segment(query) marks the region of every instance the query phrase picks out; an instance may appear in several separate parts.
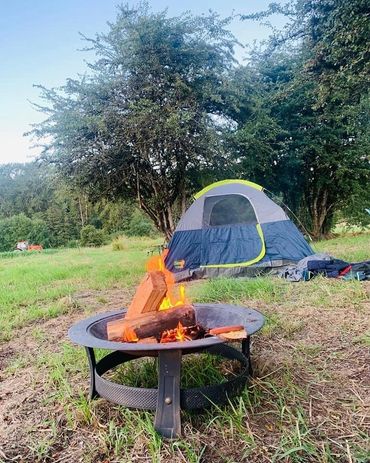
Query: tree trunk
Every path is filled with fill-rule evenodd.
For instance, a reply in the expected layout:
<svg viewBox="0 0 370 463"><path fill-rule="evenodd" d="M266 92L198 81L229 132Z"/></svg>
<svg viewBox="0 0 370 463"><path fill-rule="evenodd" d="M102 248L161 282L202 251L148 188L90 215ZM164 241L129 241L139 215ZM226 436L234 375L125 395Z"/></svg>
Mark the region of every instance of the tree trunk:
<svg viewBox="0 0 370 463"><path fill-rule="evenodd" d="M168 218L169 230L171 237L173 233L175 228L173 219L172 210L171 206L169 205L168 204L167 210Z"/></svg>
<svg viewBox="0 0 370 463"><path fill-rule="evenodd" d="M84 220L84 216L82 207L81 198L82 197L78 196L78 200L79 210L81 222L81 226L84 227L85 222Z"/></svg>
<svg viewBox="0 0 370 463"><path fill-rule="evenodd" d="M332 212L334 204L329 202L329 194L328 190L324 189L323 190L319 190L313 199L312 203L309 207L312 225L310 235L315 239L319 239L325 237L329 233L332 224L333 216Z"/></svg>
<svg viewBox="0 0 370 463"><path fill-rule="evenodd" d="M84 198L85 202L85 223L88 223L88 200L86 194Z"/></svg>
<svg viewBox="0 0 370 463"><path fill-rule="evenodd" d="M180 188L180 192L181 210L181 215L184 215L186 211L186 194L185 179L182 179Z"/></svg>

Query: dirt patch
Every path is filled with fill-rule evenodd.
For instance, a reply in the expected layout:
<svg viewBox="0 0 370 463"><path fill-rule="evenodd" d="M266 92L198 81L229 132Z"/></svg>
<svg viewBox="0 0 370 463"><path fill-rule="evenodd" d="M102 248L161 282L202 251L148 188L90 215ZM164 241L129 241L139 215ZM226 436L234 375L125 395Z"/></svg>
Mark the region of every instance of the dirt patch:
<svg viewBox="0 0 370 463"><path fill-rule="evenodd" d="M1 348L0 351L0 371L4 370L7 366L11 359L13 358L14 354L14 350L10 348Z"/></svg>
<svg viewBox="0 0 370 463"><path fill-rule="evenodd" d="M361 338L369 329L370 308L368 301L354 306L332 309L308 306L269 305L257 300L256 306L278 324L274 328L266 330L254 338L252 351L256 376L244 397L246 408L239 416L229 407L223 416L221 411L213 409L209 414L186 414L183 419L185 439L174 446L164 443L160 444L145 423L152 421L152 416L120 409L102 400L80 405L88 390L88 369L81 349L82 367L74 370L75 357L65 357L65 398L58 395L62 379L58 375L58 365L37 366L36 359L45 354L59 354L68 342L67 330L76 321L92 313L115 310L128 304L133 291L106 290L82 292L73 296L73 301L63 301L72 307L67 314L18 330L15 338L1 347L0 359L5 367L2 375L0 409L0 460L29 463L42 462L101 463L128 462L176 462L201 461L205 463L246 462L270 463L275 457L286 463L324 461L325 452L330 452L331 460L337 462L360 461L365 462L364 437L370 433L370 351ZM305 457L304 450L295 459L293 453L284 458L284 444L289 449L296 447L317 447L317 454ZM358 447L364 456L363 460L353 458ZM12 369L11 364L16 361L22 361L20 368ZM195 460L194 454L203 456L200 460ZM124 429L126 442L120 433ZM135 424L127 430L128 423ZM122 439L122 448L117 445Z"/></svg>
<svg viewBox="0 0 370 463"><path fill-rule="evenodd" d="M57 318L38 322L16 331L13 339L2 346L0 352L0 365L2 372L0 379L0 455L6 461L11 458L15 461L34 461L32 449L26 448L29 437L40 432L42 436L49 413L48 406L44 406L45 397L49 392L50 385L45 383L44 372L33 365L35 359L41 354L48 354L59 351L62 342L68 342L67 331L71 325L91 312L97 313L119 309L126 306L132 294L128 291L120 290L105 290L103 291L88 291L75 294L72 298L64 298L60 302L71 306L70 312ZM21 361L21 367L7 373L6 368L10 366L12 361Z"/></svg>

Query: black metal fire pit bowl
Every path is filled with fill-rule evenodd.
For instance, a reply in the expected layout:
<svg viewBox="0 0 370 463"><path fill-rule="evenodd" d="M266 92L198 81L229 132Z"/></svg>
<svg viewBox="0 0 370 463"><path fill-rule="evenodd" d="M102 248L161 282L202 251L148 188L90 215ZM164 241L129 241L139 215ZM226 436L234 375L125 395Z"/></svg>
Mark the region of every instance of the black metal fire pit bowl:
<svg viewBox="0 0 370 463"><path fill-rule="evenodd" d="M240 350L225 343L219 338L214 336L191 341L151 344L141 344L107 341L106 322L125 317L126 310L122 310L95 315L72 326L68 334L73 342L85 347L90 367L90 399L102 397L110 401L130 408L155 410L154 428L165 438L174 438L181 435L180 409L200 409L215 404L224 404L232 397L241 393L252 371L250 355L250 336L264 325L264 316L254 309L224 304L195 304L196 322L207 329L231 325L243 325L249 336L242 341ZM241 372L232 379L220 384L189 389L180 389L180 375L182 354L205 352L241 362ZM145 356L158 357L158 388L153 389L133 387L115 383L103 377L105 373L119 365ZM94 348L106 349L112 351L96 363Z"/></svg>

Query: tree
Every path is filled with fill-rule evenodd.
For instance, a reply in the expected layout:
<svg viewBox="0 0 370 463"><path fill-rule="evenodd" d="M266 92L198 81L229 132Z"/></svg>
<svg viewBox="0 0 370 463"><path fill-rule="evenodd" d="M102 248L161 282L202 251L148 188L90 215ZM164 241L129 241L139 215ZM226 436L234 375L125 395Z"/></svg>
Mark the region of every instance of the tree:
<svg viewBox="0 0 370 463"><path fill-rule="evenodd" d="M15 163L0 165L0 217L10 217L22 213L30 216L34 213L46 210L53 192L52 181L51 179L53 175L52 169L48 168L37 163L29 163L25 164Z"/></svg>
<svg viewBox="0 0 370 463"><path fill-rule="evenodd" d="M127 231L130 225L130 222L135 209L135 206L133 202L120 200L116 202L108 201L104 198L94 206L94 211L102 222L104 231L109 234Z"/></svg>
<svg viewBox="0 0 370 463"><path fill-rule="evenodd" d="M90 67L91 75L80 80L68 80L65 86L58 90L40 87L42 97L48 104L38 108L48 114L46 121L33 129L33 135L39 138L52 137L44 152L44 159L53 164L76 185L86 191L93 200L105 197L116 200L120 198L134 198L160 231L168 238L174 229L174 210L179 202L185 209L188 175L212 163L221 153L220 143L227 120L227 111L224 91L228 72L233 66L233 47L236 41L226 29L229 19L221 20L215 12L205 16L196 17L186 14L176 18L168 18L166 12L152 13L144 3L136 8L121 5L116 21L110 25L109 32L88 40L98 59Z"/></svg>
<svg viewBox="0 0 370 463"><path fill-rule="evenodd" d="M365 1L324 0L319 2L298 1L286 8L272 3L267 11L247 18L258 19L277 12L287 14L292 18L284 32L273 35L266 52L259 56L261 80L271 82L270 90L265 94L270 114L282 129L278 137L283 144L275 162L281 178L289 177L289 184L284 186L284 194L299 200L297 207L314 237L318 238L329 232L333 224L334 212L345 208L354 193L365 189L370 179L369 171L368 138L369 124L368 111L362 103L367 97L370 86L368 35L369 21ZM266 62L278 63L278 57L285 51L285 61L290 67L287 80L285 68L273 66L276 76L266 67ZM283 78L279 78L280 70Z"/></svg>

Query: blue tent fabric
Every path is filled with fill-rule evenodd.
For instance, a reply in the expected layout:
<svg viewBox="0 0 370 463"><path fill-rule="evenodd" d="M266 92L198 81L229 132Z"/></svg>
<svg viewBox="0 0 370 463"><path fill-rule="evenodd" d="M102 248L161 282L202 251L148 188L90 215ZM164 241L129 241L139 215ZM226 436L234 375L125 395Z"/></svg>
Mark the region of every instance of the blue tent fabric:
<svg viewBox="0 0 370 463"><path fill-rule="evenodd" d="M266 245L266 254L272 261L277 260L288 260L296 262L309 255L313 254L313 252L301 233L294 224L294 223L288 220L262 224L262 228Z"/></svg>
<svg viewBox="0 0 370 463"><path fill-rule="evenodd" d="M202 234L202 230L192 230L188 231L176 231L168 245L169 252L166 258L166 267L172 272L176 273L179 270L175 268L175 262L185 259L186 268L193 270L201 266L201 254Z"/></svg>
<svg viewBox="0 0 370 463"><path fill-rule="evenodd" d="M265 194L259 186L246 181L234 180L216 183L205 189L205 193L201 193L181 219L168 246L168 252L165 262L167 268L175 274L177 281L192 277L254 275L266 269L270 269L296 262L314 253L303 236L281 208L269 198ZM178 266L178 261L184 264Z"/></svg>
<svg viewBox="0 0 370 463"><path fill-rule="evenodd" d="M232 225L234 226L223 227L207 228L203 230L201 249L201 264L206 265L243 263L253 259L257 255L261 252L263 244L254 225Z"/></svg>

